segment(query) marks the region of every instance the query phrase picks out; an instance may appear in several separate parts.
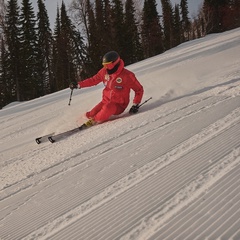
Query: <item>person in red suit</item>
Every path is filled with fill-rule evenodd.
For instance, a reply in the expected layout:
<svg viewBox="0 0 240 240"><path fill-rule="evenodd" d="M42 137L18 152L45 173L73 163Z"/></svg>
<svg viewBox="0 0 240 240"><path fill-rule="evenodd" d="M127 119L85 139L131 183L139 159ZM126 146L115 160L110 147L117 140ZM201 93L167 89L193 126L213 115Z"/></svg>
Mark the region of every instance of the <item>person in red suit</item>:
<svg viewBox="0 0 240 240"><path fill-rule="evenodd" d="M144 90L142 85L139 82L133 72L130 71L124 68L124 62L116 51L110 51L103 56L102 62L103 68L101 68L97 74L89 78L82 81L77 82L73 82L69 85L70 89L79 89L96 85L103 81L104 87L102 95L102 100L91 110L86 113L86 115L89 120L85 125L89 127L97 123L101 123L106 121L113 115L118 115L122 113L127 107L129 103L130 99L130 91L132 90L136 93L133 100L133 104L129 112L131 114L138 112L138 107L141 102Z"/></svg>

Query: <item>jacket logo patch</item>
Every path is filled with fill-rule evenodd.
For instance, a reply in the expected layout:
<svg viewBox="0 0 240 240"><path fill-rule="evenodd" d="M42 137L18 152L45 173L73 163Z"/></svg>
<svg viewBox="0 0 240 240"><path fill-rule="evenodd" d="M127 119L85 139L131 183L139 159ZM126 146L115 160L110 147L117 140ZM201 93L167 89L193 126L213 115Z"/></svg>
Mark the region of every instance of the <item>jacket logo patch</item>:
<svg viewBox="0 0 240 240"><path fill-rule="evenodd" d="M121 79L120 77L116 79L117 84L118 83L122 83L122 77Z"/></svg>
<svg viewBox="0 0 240 240"><path fill-rule="evenodd" d="M123 89L123 87L121 86L115 86L115 89Z"/></svg>

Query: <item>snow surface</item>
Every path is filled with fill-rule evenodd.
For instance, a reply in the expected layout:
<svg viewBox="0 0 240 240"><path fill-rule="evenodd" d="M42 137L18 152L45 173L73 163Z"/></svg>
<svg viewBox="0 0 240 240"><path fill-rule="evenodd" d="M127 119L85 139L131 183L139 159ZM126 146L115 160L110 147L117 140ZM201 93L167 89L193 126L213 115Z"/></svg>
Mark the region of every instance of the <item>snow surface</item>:
<svg viewBox="0 0 240 240"><path fill-rule="evenodd" d="M202 239L240 239L240 28L220 34L215 34L183 44L160 55L129 66L143 85L145 90L143 101L150 97L154 98L144 105L138 114L130 116L125 112L121 117L78 133L53 144L46 142L39 145L35 144L35 138L53 131L57 133L77 126L85 121L84 113L95 105L101 98L102 85L74 91L71 104L68 106L70 90L68 89L30 101L9 106L0 111L1 130L0 135L0 240L29 239L79 239L88 240L139 239Z"/></svg>

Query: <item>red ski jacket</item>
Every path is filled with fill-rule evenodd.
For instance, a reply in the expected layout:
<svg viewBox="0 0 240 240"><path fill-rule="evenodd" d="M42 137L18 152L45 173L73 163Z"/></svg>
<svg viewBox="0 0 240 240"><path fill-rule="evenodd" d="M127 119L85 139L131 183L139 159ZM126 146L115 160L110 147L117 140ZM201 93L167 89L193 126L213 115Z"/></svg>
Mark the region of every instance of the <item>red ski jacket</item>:
<svg viewBox="0 0 240 240"><path fill-rule="evenodd" d="M80 88L83 88L93 86L103 82L105 87L103 91L102 98L102 102L105 103L113 102L121 105L124 109L128 106L130 99L130 90L132 89L135 93L133 101L134 104L138 104L141 102L144 90L142 86L136 78L134 73L124 68L124 63L121 58L120 63L117 71L110 75L107 73L107 69L103 67L97 74L90 78L78 82Z"/></svg>

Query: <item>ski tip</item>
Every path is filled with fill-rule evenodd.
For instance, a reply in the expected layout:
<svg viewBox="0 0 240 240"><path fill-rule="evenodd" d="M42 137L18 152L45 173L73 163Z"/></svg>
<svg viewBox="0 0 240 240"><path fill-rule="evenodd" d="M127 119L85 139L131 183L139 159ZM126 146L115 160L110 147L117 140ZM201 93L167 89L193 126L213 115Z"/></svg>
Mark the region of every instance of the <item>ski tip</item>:
<svg viewBox="0 0 240 240"><path fill-rule="evenodd" d="M40 139L42 138L36 138L35 140L37 144L40 144L41 143Z"/></svg>

